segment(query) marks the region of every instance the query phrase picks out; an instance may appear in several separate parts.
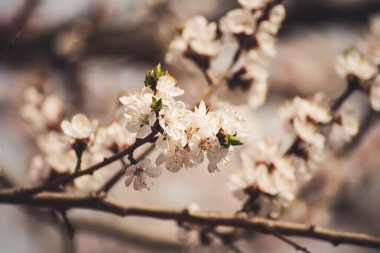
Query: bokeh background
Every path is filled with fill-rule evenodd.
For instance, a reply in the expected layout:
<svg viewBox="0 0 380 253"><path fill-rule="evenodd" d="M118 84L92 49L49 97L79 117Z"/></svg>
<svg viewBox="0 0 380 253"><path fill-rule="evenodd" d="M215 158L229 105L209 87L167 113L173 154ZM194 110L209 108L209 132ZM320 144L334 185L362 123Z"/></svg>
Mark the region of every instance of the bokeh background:
<svg viewBox="0 0 380 253"><path fill-rule="evenodd" d="M142 85L145 72L164 60L165 51L178 26L189 18L198 15L204 15L211 20L216 20L227 11L238 6L234 0L140 0L80 0L0 0L0 139L2 172L4 177L16 184L25 183L30 157L37 152L32 133L20 116L20 102L25 88L39 82L47 84L50 91L62 97L67 108L67 118L78 112L83 112L106 123L110 120L120 95ZM344 81L339 78L334 69L335 57L345 49L354 44L366 33L368 18L380 11L380 2L376 0L288 0L285 4L288 14L278 40L278 53L270 67L270 92L267 104L255 111L242 106L235 108L247 118L252 135L259 136L269 135L286 139L286 134L277 118L277 108L283 101L296 95L308 96L322 90L332 97L337 96L344 88ZM283 219L317 224L334 228L380 235L380 183L380 134L379 115L367 109L367 101L358 94L348 101L361 110L362 130L352 143L343 146L332 143L326 153L326 160L314 177L304 188ZM49 212L29 208L1 205L0 210L0 252L27 252L34 253L59 252L229 252L222 244L203 248L192 243L183 244L177 240L177 228L174 222L137 218L120 218L88 211L71 210L68 215L77 231L74 241L68 240L64 230L51 216ZM150 191L136 192L125 187L122 182L109 194L124 201L178 207L185 207L196 202L203 210L235 211L240 205L228 191L227 183L229 175L240 165L237 155L226 169L211 175L205 169L183 170L176 174L165 172L155 183ZM208 85L199 72L172 65L165 65L186 91L185 102L195 102ZM254 234L236 244L246 252L294 252L294 249L272 237ZM334 247L326 243L296 238L299 243L306 245L312 252L377 252L348 246Z"/></svg>

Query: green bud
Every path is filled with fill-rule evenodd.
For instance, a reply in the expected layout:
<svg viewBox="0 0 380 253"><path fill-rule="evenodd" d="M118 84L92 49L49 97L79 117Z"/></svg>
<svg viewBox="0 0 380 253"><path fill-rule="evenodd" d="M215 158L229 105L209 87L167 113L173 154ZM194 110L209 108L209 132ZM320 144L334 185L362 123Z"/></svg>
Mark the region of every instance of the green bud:
<svg viewBox="0 0 380 253"><path fill-rule="evenodd" d="M151 70L146 74L144 84L145 82L145 86L153 90L154 91L156 90L157 82L160 77L164 74L161 69L161 64L159 63L154 70Z"/></svg>
<svg viewBox="0 0 380 253"><path fill-rule="evenodd" d="M221 128L216 135L221 146L228 148L232 145L233 146L242 145L244 144L240 139L236 137L236 133L235 135L229 135Z"/></svg>
<svg viewBox="0 0 380 253"><path fill-rule="evenodd" d="M235 136L230 136L232 135L226 137L226 142L230 145L235 146L239 145L243 145L244 143L239 139Z"/></svg>

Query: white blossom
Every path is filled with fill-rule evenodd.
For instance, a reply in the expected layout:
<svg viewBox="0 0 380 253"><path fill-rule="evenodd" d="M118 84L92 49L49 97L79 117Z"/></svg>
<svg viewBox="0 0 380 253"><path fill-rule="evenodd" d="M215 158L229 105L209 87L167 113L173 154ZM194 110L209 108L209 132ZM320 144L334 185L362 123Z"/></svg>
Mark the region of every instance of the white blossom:
<svg viewBox="0 0 380 253"><path fill-rule="evenodd" d="M282 23L284 20L286 15L286 11L284 6L281 4L279 4L277 5L271 9L269 16L269 23L270 23L274 26L275 26L279 27Z"/></svg>
<svg viewBox="0 0 380 253"><path fill-rule="evenodd" d="M151 132L151 128L156 120L156 114L152 111L151 107L152 101L152 94L148 93L141 92L139 93L135 93L128 96L124 96L120 98L120 102L125 106L126 129L131 133L137 133L136 138L142 138L146 136Z"/></svg>
<svg viewBox="0 0 380 253"><path fill-rule="evenodd" d="M209 161L208 166L208 171L211 173L218 171L223 167L225 167L230 161L229 155L232 150L232 147L228 148L223 147L219 144L215 145L212 145L208 151L207 153L207 157Z"/></svg>
<svg viewBox="0 0 380 253"><path fill-rule="evenodd" d="M171 103L164 109L160 111L159 123L162 128L166 133L172 140L176 141L180 140L183 135L185 134L184 131L189 123L190 121L189 114L191 112L185 109L185 104L181 101L176 101Z"/></svg>
<svg viewBox="0 0 380 253"><path fill-rule="evenodd" d="M201 164L204 160L205 156L204 154L206 151L208 157L210 152L211 160L214 156L213 157L211 153L215 152L217 147L218 149L220 145L216 137L210 137L206 135L198 134L194 134L191 138L188 145L189 145L190 150L189 157L191 162L195 164ZM211 170L214 171L215 169Z"/></svg>
<svg viewBox="0 0 380 253"><path fill-rule="evenodd" d="M216 25L214 22L208 23L205 17L201 16L197 16L187 21L183 28L181 35L176 37L169 46L168 52L165 59L169 62L173 62L181 56L190 50L197 54L208 57L214 57L218 53L220 46L219 42L216 41Z"/></svg>
<svg viewBox="0 0 380 253"><path fill-rule="evenodd" d="M198 107L194 107L194 112L188 113L190 121L185 130L185 134L182 138L182 145L184 146L191 140L194 135L198 135L203 139L207 138L211 136L216 136L218 129L218 115L214 112L207 109L204 101L201 101Z"/></svg>
<svg viewBox="0 0 380 253"><path fill-rule="evenodd" d="M304 99L299 97L295 97L294 99L284 104L280 109L280 114L284 121L290 121L295 118L296 118L304 122L310 120L315 123L329 123L332 118L331 114L327 105L320 103L314 98L310 100Z"/></svg>
<svg viewBox="0 0 380 253"><path fill-rule="evenodd" d="M332 118L331 114L327 106L318 101L316 96L311 100L304 99L297 97L290 102L285 103L283 107L280 108L280 116L283 121L284 122L292 127L298 137L304 141L321 149L323 148L325 142L325 138L320 132L318 124L326 124L331 122Z"/></svg>
<svg viewBox="0 0 380 253"><path fill-rule="evenodd" d="M246 9L235 9L230 11L225 15L225 16L221 18L220 23L220 28L223 33L230 34L238 35L240 34L251 35L254 33L256 25L256 20L258 16L257 13L252 13L250 10Z"/></svg>
<svg viewBox="0 0 380 253"><path fill-rule="evenodd" d="M67 136L55 131L50 131L45 134L41 135L37 138L37 144L39 148L44 154L61 153L67 151L69 151L71 148L70 144L70 140Z"/></svg>
<svg viewBox="0 0 380 253"><path fill-rule="evenodd" d="M255 58L259 57L254 50L250 50L250 51L247 57L246 72L245 78L252 81L250 89L247 93L248 99L248 103L254 110L260 106L265 103L267 97L268 89L268 85L267 81L268 77L268 71L262 66L266 63L259 63L260 60Z"/></svg>
<svg viewBox="0 0 380 253"><path fill-rule="evenodd" d="M119 122L115 121L108 126L103 126L98 128L96 134L94 142L94 149L107 149L116 152L126 148L134 142L135 138L134 134L132 134L125 130Z"/></svg>
<svg viewBox="0 0 380 253"><path fill-rule="evenodd" d="M58 97L54 95L50 95L46 97L41 106L41 112L48 126L51 125L57 124L60 120L63 114L63 104L62 100Z"/></svg>
<svg viewBox="0 0 380 253"><path fill-rule="evenodd" d="M238 0L239 4L243 7L249 9L258 9L264 7L268 2L268 0Z"/></svg>
<svg viewBox="0 0 380 253"><path fill-rule="evenodd" d="M349 75L353 75L362 80L367 80L373 76L378 72L377 67L373 65L366 60L361 53L356 50L352 49L342 55L338 56L336 63L336 69L339 75L345 78Z"/></svg>
<svg viewBox="0 0 380 253"><path fill-rule="evenodd" d="M263 193L275 197L280 200L282 204L287 205L292 199L293 201L296 188L296 179L295 170L287 159L283 157L278 145L272 142L264 141L257 141L254 146L245 150L241 155L243 168L238 172L232 175L229 186L235 196L240 199L248 198L250 191L258 190Z"/></svg>
<svg viewBox="0 0 380 253"><path fill-rule="evenodd" d="M358 118L357 113L351 105L351 107L347 106L343 106L342 110L340 111L338 119L334 122L333 127L333 131L337 131L340 132L341 136L342 136L344 141L347 142L351 140L353 136L354 136L358 133L360 125L360 122Z"/></svg>
<svg viewBox="0 0 380 253"><path fill-rule="evenodd" d="M245 124L245 120L239 115L234 111L229 108L220 111L218 111L219 119L219 123L218 127L223 130L223 131L229 135L237 136L239 137L243 137L247 136L248 132L246 130Z"/></svg>
<svg viewBox="0 0 380 253"><path fill-rule="evenodd" d="M77 161L77 157L74 150L70 150L65 152L59 153L52 153L47 155L46 157L46 161L47 163L51 168L53 170L60 174L70 174L74 172L76 165ZM86 152L84 152L82 156L85 156Z"/></svg>
<svg viewBox="0 0 380 253"><path fill-rule="evenodd" d="M157 157L156 161L156 165L159 166L163 164L165 164L165 168L169 171L175 173L181 170L181 168L185 167L186 168L193 166L189 158L189 154L182 148L180 148L176 147L175 152L172 154L167 155L161 154Z"/></svg>
<svg viewBox="0 0 380 253"><path fill-rule="evenodd" d="M295 154L287 155L286 157L294 168L296 175L297 181L301 183L306 182L310 179L315 171L320 168L324 155L323 150L320 149L312 145L305 143L300 143L301 148L306 155L305 157Z"/></svg>
<svg viewBox="0 0 380 253"><path fill-rule="evenodd" d="M42 135L37 138L37 144L42 153L42 156L46 165L50 168L57 173L72 173L75 167L77 159L74 150L71 149L70 138L67 136L57 132L53 131L49 131L47 134Z"/></svg>
<svg viewBox="0 0 380 253"><path fill-rule="evenodd" d="M46 130L50 128L54 128L58 125L61 120L63 113L63 102L58 96L54 95L47 95L47 96L40 91L36 88L31 86L26 89L23 96L24 102L20 109L22 117L24 118L35 131L41 131Z"/></svg>
<svg viewBox="0 0 380 253"><path fill-rule="evenodd" d="M377 76L373 82L372 83L369 90L369 98L371 106L374 110L379 111L380 111L380 76Z"/></svg>
<svg viewBox="0 0 380 253"><path fill-rule="evenodd" d="M157 177L161 175L161 169L158 167L153 167L149 159L145 159L127 168L126 173L127 178L125 182L126 186L130 186L133 182L133 186L135 190L141 190L145 188L149 189L148 183L147 180L147 176L153 178Z"/></svg>
<svg viewBox="0 0 380 253"><path fill-rule="evenodd" d="M38 108L31 104L26 104L21 107L20 112L20 113L22 117L29 125L34 131L40 131L45 130L46 126L44 117L43 116Z"/></svg>
<svg viewBox="0 0 380 253"><path fill-rule="evenodd" d="M256 35L256 38L258 42L259 48L265 55L269 57L273 57L276 55L276 51L275 46L276 40L273 34L271 34L271 27L273 30L273 27L269 24L271 23L263 23L259 28Z"/></svg>
<svg viewBox="0 0 380 253"><path fill-rule="evenodd" d="M156 88L158 92L154 95L158 98L161 98L170 100L175 97L177 97L183 94L184 92L183 90L175 86L176 85L176 81L172 76L168 75L163 75L158 79Z"/></svg>
<svg viewBox="0 0 380 253"><path fill-rule="evenodd" d="M75 114L72 119L71 122L70 122L66 120L61 123L61 127L63 131L66 135L75 139L86 139L90 137L95 131L97 127L98 124L96 120L94 120L90 121L88 117L86 115L82 114Z"/></svg>
<svg viewBox="0 0 380 253"><path fill-rule="evenodd" d="M43 94L35 87L34 86L30 86L24 91L23 96L23 98L25 103L33 105L37 107L38 106L43 102L44 98Z"/></svg>

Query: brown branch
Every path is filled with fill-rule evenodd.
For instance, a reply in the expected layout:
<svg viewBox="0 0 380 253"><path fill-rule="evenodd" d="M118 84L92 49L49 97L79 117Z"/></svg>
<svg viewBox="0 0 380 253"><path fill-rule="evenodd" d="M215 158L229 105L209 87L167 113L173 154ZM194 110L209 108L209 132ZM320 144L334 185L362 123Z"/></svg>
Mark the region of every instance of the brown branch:
<svg viewBox="0 0 380 253"><path fill-rule="evenodd" d="M226 235L222 233L220 233L213 229L212 229L207 232L215 236L220 239L221 242L228 248L233 252L236 253L244 253L240 248L236 246L234 242L230 236L230 234Z"/></svg>
<svg viewBox="0 0 380 253"><path fill-rule="evenodd" d="M139 204L134 205L121 203L115 200L102 198L80 194L73 194L46 192L35 195L28 198L21 198L15 195L9 195L6 190L0 190L0 203L5 204L17 204L66 210L72 208L80 208L100 211L124 217L129 216L149 217L166 220L183 221L195 224L211 226L224 226L245 229L267 234L274 230L283 235L290 236L299 236L329 242L336 246L342 244L346 244L371 248L380 249L380 238L364 234L332 230L311 225L296 223L277 221L257 217L251 218L244 215L239 215L227 213L198 211L159 207Z"/></svg>
<svg viewBox="0 0 380 253"><path fill-rule="evenodd" d="M273 236L286 243L293 247L297 251L301 251L305 253L313 253L306 248L307 247L302 246L294 241L286 237L274 230L269 230L268 232L273 235Z"/></svg>

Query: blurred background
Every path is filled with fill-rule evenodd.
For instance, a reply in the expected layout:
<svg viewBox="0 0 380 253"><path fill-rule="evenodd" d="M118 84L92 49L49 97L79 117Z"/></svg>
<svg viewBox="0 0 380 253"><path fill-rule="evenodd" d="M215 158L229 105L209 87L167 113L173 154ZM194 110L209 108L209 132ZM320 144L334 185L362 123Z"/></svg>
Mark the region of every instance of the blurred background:
<svg viewBox="0 0 380 253"><path fill-rule="evenodd" d="M49 91L57 94L64 100L68 118L75 113L83 112L105 123L110 121L119 96L134 88L142 86L146 71L163 61L168 44L181 23L196 15L204 15L210 20L216 20L229 10L238 6L235 0L144 0L140 1L124 0L68 0L64 1L46 0L0 0L0 141L2 169L7 178L17 184L23 183L27 174L29 160L37 152L32 133L20 116L20 103L25 87L39 83L46 83ZM368 18L380 10L380 1L374 0L288 0L285 4L288 14L280 34L277 46L278 52L270 67L270 91L267 104L255 111L242 107L235 108L247 118L251 133L257 136L274 135L282 139L286 135L276 117L279 104L296 95L309 96L321 90L334 98L344 89L345 82L336 75L334 67L335 57L348 47L355 44L366 32ZM313 179L302 190L300 199L294 202L283 219L317 224L334 228L380 235L380 219L378 215L380 208L380 156L380 134L379 115L367 109L366 100L358 94L348 101L361 110L362 124L360 135L347 145L333 145L326 153L326 160ZM121 218L87 211L73 210L67 213L77 232L74 241L69 241L61 225L57 224L48 212L22 207L0 206L0 252L92 252L229 252L223 245L203 247L190 243L180 243L177 238L178 230L174 222L137 218ZM165 172L155 183L150 191L137 192L125 187L122 182L109 194L113 197L134 203L144 203L182 208L196 202L202 210L236 211L240 205L229 192L227 185L228 177L239 164L237 155L226 169L211 175L205 169L183 170L176 174ZM185 102L195 102L208 85L198 72L170 65L165 65L186 91ZM270 236L251 235L236 244L245 252L294 252L294 249ZM376 252L347 246L334 247L326 243L296 238L298 242L306 246L313 252Z"/></svg>

